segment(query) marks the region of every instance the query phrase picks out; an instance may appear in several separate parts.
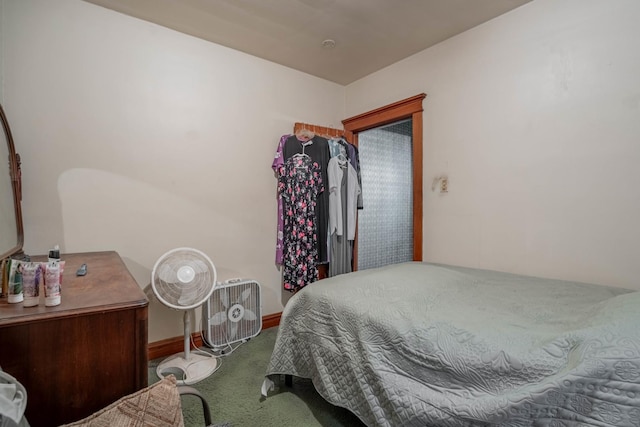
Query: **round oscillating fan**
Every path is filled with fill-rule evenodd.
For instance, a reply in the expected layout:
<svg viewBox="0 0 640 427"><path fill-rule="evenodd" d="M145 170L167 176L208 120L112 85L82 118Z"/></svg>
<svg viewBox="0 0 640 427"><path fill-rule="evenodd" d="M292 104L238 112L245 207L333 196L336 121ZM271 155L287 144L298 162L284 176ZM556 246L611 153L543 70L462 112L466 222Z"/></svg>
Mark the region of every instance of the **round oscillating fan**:
<svg viewBox="0 0 640 427"><path fill-rule="evenodd" d="M184 352L166 358L158 366L156 371L160 379L173 373L180 384L193 384L209 376L215 371L217 364L217 359L211 354L204 352L190 352L190 320L189 311L199 306L208 300L215 289L217 277L215 266L209 257L201 251L191 248L177 248L167 252L158 259L153 267L151 285L155 296L165 305L171 308L184 311Z"/></svg>

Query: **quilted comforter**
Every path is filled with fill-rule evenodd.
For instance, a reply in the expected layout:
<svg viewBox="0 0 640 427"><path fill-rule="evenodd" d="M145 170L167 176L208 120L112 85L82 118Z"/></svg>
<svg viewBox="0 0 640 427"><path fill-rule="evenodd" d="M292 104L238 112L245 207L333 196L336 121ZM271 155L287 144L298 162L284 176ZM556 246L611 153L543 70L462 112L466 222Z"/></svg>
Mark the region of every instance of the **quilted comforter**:
<svg viewBox="0 0 640 427"><path fill-rule="evenodd" d="M640 426L640 293L624 289L417 262L411 262L338 276L309 285L291 298L283 312L276 342L266 373L265 386L280 385L282 373L311 379L318 392L330 403L349 409L369 426L566 426Z"/></svg>

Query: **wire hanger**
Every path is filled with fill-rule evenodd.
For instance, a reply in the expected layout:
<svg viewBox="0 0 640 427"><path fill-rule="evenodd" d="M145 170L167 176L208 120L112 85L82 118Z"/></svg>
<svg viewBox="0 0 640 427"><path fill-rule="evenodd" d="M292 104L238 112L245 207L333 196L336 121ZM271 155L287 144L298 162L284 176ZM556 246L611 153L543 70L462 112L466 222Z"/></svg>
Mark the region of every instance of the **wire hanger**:
<svg viewBox="0 0 640 427"><path fill-rule="evenodd" d="M341 153L336 156L337 157L338 165L342 168L346 167L348 160L346 156L342 153Z"/></svg>
<svg viewBox="0 0 640 427"><path fill-rule="evenodd" d="M305 153L305 147L312 144L314 142L310 140L301 144L302 146L302 151L301 153L297 153L290 157L297 163L295 166L296 169L308 169L308 165L307 167L308 162L304 162L304 163L300 160L305 159L312 159L309 155Z"/></svg>
<svg viewBox="0 0 640 427"><path fill-rule="evenodd" d="M302 148L302 152L301 153L297 153L292 156L293 158L308 157L309 157L309 155L305 153L305 150L306 146L310 145L314 142L310 140L302 143L301 144Z"/></svg>
<svg viewBox="0 0 640 427"><path fill-rule="evenodd" d="M296 137L301 141L306 142L313 139L315 137L315 133L308 129L304 128L303 128L296 133Z"/></svg>

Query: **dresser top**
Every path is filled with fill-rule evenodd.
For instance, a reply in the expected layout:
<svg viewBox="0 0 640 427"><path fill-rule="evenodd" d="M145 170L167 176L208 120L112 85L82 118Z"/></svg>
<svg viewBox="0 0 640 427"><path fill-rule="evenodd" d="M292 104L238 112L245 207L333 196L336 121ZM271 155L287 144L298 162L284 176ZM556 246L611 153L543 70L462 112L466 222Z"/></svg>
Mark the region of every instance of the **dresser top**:
<svg viewBox="0 0 640 427"><path fill-rule="evenodd" d="M9 304L6 299L0 300L0 328L21 323L47 320L53 318L82 315L89 313L128 309L148 306L148 301L144 293L132 276L117 252L112 251L66 254L61 254L61 261L65 261L61 290L61 305L46 308L44 301L44 290L41 284L39 305L32 307L23 307L23 303ZM76 272L84 262L87 266L87 274L83 276L76 276ZM47 256L33 256L32 261L47 262Z"/></svg>

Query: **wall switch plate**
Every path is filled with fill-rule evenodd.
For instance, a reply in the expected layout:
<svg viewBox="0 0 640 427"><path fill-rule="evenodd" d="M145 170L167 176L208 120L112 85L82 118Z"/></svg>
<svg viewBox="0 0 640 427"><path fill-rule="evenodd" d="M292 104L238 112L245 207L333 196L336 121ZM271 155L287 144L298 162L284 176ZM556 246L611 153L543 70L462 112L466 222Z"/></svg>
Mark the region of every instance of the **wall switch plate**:
<svg viewBox="0 0 640 427"><path fill-rule="evenodd" d="M448 178L444 177L440 180L440 192L443 193L447 193L448 191Z"/></svg>

